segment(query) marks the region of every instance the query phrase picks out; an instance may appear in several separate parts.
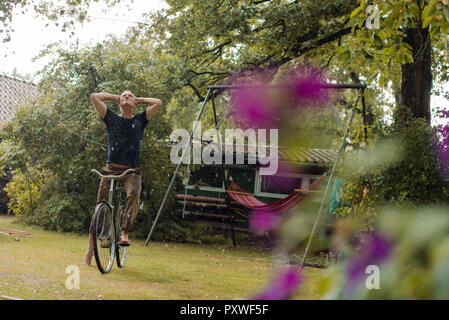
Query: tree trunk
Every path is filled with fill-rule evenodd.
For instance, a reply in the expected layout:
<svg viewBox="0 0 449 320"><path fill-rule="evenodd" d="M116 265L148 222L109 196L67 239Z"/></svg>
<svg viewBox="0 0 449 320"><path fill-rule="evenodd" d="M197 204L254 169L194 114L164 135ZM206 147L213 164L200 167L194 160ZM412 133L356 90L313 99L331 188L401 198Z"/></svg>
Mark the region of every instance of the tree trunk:
<svg viewBox="0 0 449 320"><path fill-rule="evenodd" d="M430 108L430 100L432 84L431 61L431 41L428 28L424 29L418 26L414 28L407 28L404 41L413 47L413 54L414 62L409 64L402 65L402 78L401 89L400 104L407 106L415 117L423 117L430 124L431 117Z"/></svg>

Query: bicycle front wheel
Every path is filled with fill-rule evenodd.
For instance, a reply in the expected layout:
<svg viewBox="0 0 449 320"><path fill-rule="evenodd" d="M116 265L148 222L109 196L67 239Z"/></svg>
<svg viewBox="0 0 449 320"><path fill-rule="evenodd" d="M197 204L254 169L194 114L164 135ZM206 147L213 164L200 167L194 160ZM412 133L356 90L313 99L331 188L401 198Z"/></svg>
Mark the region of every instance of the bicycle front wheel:
<svg viewBox="0 0 449 320"><path fill-rule="evenodd" d="M124 246L117 245L116 259L118 267L120 268L124 267L126 259L127 249L127 248L128 247Z"/></svg>
<svg viewBox="0 0 449 320"><path fill-rule="evenodd" d="M97 208L95 215L93 229L93 240L94 254L98 269L102 273L108 273L112 268L116 250L116 244L115 240L116 238L113 217L111 209L106 203L100 203Z"/></svg>

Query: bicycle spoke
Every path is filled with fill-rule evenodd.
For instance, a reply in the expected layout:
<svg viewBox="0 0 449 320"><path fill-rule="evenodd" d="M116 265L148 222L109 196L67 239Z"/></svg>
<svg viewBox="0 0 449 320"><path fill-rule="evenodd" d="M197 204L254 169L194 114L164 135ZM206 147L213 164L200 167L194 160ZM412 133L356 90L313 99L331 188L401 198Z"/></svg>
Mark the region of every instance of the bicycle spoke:
<svg viewBox="0 0 449 320"><path fill-rule="evenodd" d="M95 224L94 250L96 262L100 272L105 273L109 272L112 267L113 262L115 254L115 244L114 239L115 235L114 226L112 219L112 213L109 207L105 204L100 204L96 211Z"/></svg>
<svg viewBox="0 0 449 320"><path fill-rule="evenodd" d="M124 206L122 195L122 191L119 191L117 197L118 210L117 211L118 215L117 216L117 225L118 227L116 231L117 232L117 236L119 243L121 240L121 230L123 214ZM127 251L127 247L122 247L124 246L117 245L116 260L118 267L122 268L124 266L126 258Z"/></svg>

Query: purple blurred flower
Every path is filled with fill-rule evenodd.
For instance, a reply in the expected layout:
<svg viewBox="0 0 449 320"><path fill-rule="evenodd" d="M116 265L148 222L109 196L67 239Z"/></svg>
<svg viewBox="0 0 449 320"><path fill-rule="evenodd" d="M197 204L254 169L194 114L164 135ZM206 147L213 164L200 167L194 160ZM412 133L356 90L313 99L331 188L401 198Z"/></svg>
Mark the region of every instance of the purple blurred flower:
<svg viewBox="0 0 449 320"><path fill-rule="evenodd" d="M278 271L265 289L261 292L252 297L253 300L284 300L290 298L299 288L303 281L303 277L300 268L293 266L286 266Z"/></svg>
<svg viewBox="0 0 449 320"><path fill-rule="evenodd" d="M322 89L327 85L327 81L322 80L326 77L320 71L310 66L304 66L291 72L285 83L290 86L289 94L297 104L293 106L298 108L298 105L317 106L323 106L322 101L329 100L329 90Z"/></svg>
<svg viewBox="0 0 449 320"><path fill-rule="evenodd" d="M250 219L250 228L253 232L261 234L265 232L273 231L277 229L281 223L282 219L281 216L270 211L256 210L252 212Z"/></svg>
<svg viewBox="0 0 449 320"><path fill-rule="evenodd" d="M291 80L292 86L291 92L293 96L298 100L307 102L309 100L317 100L323 97L323 90L324 82L320 78L318 73L314 73L295 78Z"/></svg>
<svg viewBox="0 0 449 320"><path fill-rule="evenodd" d="M285 162L280 162L278 166L278 170L275 175L284 175L282 176L289 175L294 175L299 173L300 172L298 168Z"/></svg>
<svg viewBox="0 0 449 320"><path fill-rule="evenodd" d="M268 129L277 128L279 116L276 106L270 101L270 97L264 89L256 88L243 88L236 91L234 96L235 102L235 113L234 118L238 121L245 121L249 127Z"/></svg>
<svg viewBox="0 0 449 320"><path fill-rule="evenodd" d="M348 261L346 268L347 284L346 291L347 295L353 293L364 277L366 268L370 265L374 265L382 263L389 258L393 250L393 241L382 235L376 232L370 233L363 233L358 242L360 246L360 254Z"/></svg>
<svg viewBox="0 0 449 320"><path fill-rule="evenodd" d="M372 231L361 231L352 237L349 242L349 245L353 247L353 248L357 248L361 247L364 243L365 242L373 237L374 232Z"/></svg>
<svg viewBox="0 0 449 320"><path fill-rule="evenodd" d="M322 73L310 66L304 66L293 71L286 77L284 83L289 89L285 91L281 89L271 90L263 86L271 83L272 77L269 72L262 71L253 73L248 75L243 72L236 73L234 76L230 77L230 84L243 86L233 92L233 98L235 107L234 112L234 120L241 125L246 124L247 127L265 129L272 129L279 128L282 117L284 109L296 107L300 104L311 106L321 106L323 99L328 99L328 90L322 90L326 83L323 79Z"/></svg>

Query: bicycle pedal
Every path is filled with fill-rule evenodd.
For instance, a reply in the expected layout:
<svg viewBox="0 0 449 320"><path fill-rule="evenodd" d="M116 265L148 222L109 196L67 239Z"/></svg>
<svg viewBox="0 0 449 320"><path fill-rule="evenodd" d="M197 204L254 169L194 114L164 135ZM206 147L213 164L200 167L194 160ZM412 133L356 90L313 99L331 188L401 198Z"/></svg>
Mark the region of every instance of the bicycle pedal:
<svg viewBox="0 0 449 320"><path fill-rule="evenodd" d="M129 241L119 241L119 245L125 247L126 247L130 246L131 242L132 241L127 240Z"/></svg>

